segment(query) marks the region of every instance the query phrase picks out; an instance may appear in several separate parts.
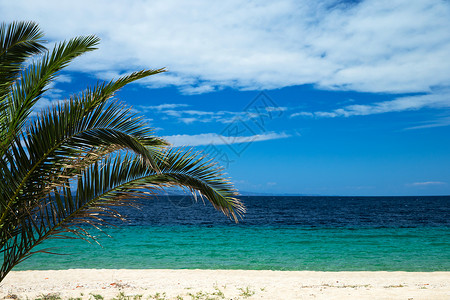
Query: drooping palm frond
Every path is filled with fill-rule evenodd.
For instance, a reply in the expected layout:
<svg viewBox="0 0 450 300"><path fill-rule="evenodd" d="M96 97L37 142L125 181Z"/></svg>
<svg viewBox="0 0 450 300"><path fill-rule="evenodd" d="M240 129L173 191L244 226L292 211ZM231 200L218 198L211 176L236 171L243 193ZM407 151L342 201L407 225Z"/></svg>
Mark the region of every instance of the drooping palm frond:
<svg viewBox="0 0 450 300"><path fill-rule="evenodd" d="M175 185L185 187L199 192L216 207L222 210L228 215L236 217L244 213L244 207L236 198L236 193L229 182L223 178L220 168L215 168L213 164L204 158L184 152L168 150L159 162L161 169L160 173L154 171L135 155L115 156L110 156L91 165L80 174L77 181L76 195L72 196L69 186L55 188L54 198L49 197L45 199L36 207L33 214L25 214L20 218L21 223L16 226L16 234L3 248L9 260L0 270L0 277L7 274L14 265L33 254L33 249L47 238L55 237L60 238L62 232L69 232L86 239L90 238L90 234L82 224L90 224L96 227L104 225L104 217L121 217L112 209L119 205L129 205L130 194L139 197L146 197L155 189L160 189Z"/></svg>
<svg viewBox="0 0 450 300"><path fill-rule="evenodd" d="M31 195L35 196L36 192L43 188L29 183L55 182L54 173L59 171L62 164L73 164L73 159L79 159L80 152L92 152L92 147L110 148L113 146L132 149L142 154L147 160L152 161L154 155L158 155L157 149L167 145L165 141L152 135L152 129L142 122L141 118L131 113L129 108L114 102L106 103L118 89L129 83L144 77L163 72L163 69L136 72L105 84L99 84L95 87L83 93L81 97L75 96L70 100L44 111L27 129L27 134L14 143L10 143L12 151L7 151L5 164L9 164L16 171L15 180L8 183L8 190L15 187L12 194L4 192L0 198L0 222L4 220L5 216L8 212L2 208L9 208L19 193L27 195L22 189L33 191ZM26 149L22 149L22 144L26 145ZM39 180L34 178L39 175Z"/></svg>
<svg viewBox="0 0 450 300"><path fill-rule="evenodd" d="M225 177L224 168L219 166L211 159L201 153L197 153L192 150L181 150L167 149L159 162L160 172L149 174L143 180L147 186L157 186L163 188L167 186L177 186L187 188L194 193L199 192L200 196L206 198L217 210L221 211L227 216L232 217L236 222L245 212L245 207L239 199L235 198L238 194L229 180Z"/></svg>
<svg viewBox="0 0 450 300"><path fill-rule="evenodd" d="M186 151L167 149L156 161L159 166L158 172L133 153L110 153L89 166L73 178L76 188L76 194L72 195L70 187L70 179L66 178L66 184L62 186L53 186L53 193L41 200L39 206L31 206L20 218L21 222L17 224L15 235L9 239L3 248L4 253L11 260L0 268L0 279L17 263L35 254L32 250L46 239L54 237L59 238L71 238L63 233L71 233L83 239L93 238L83 225L88 224L98 228L106 223L105 218L112 217L119 218L123 217L114 210L115 206L130 205L133 198L144 198L155 193L153 191L175 186L187 188L205 198L217 209L236 220L245 213L245 206L236 198L237 193L232 184L224 177L223 170L206 157L191 151ZM31 228L33 230L25 230L21 227ZM34 209L32 214L27 212Z"/></svg>
<svg viewBox="0 0 450 300"><path fill-rule="evenodd" d="M42 113L27 129L27 134L15 142L11 150L6 153L3 164L9 165L11 170L14 170L15 176L8 182L8 186L2 187L3 192L0 198L0 224L25 201L33 203L42 198L52 191L52 187L62 184L60 178L76 176L85 167L102 157L100 156L88 159L84 153L97 153L101 151L116 151L120 149L130 149L148 162L150 166L157 169L159 167L152 161L159 156L159 150L168 144L163 140L151 135L151 131L141 119L130 112L129 108L116 102L98 103L95 108L91 109L92 98L87 97L80 99L74 99L58 105ZM90 107L89 111L86 106Z"/></svg>
<svg viewBox="0 0 450 300"><path fill-rule="evenodd" d="M105 217L122 217L114 211L114 206L129 205L134 197L149 197L155 190L175 186L185 187L210 201L214 207L236 221L246 211L243 205L236 197L236 192L230 182L224 177L223 170L205 157L192 151L170 150L166 141L153 135L152 129L126 105L112 99L117 90L136 80L166 71L165 69L143 70L106 83L101 83L47 109L30 120L29 115L34 105L45 92L48 85L73 58L94 49L99 40L93 36L75 38L56 45L54 49L24 68L8 69L9 75L0 76L1 98L0 107L0 254L3 258L0 270L0 282L16 264L36 252L35 247L48 238L63 237L90 238L89 233L82 224L88 224L98 227L105 223ZM11 39L11 33L0 32L1 44L6 48L14 43L8 40L23 40L29 46L6 51L12 56L13 64L23 64L30 55L41 50L38 41L41 36L40 31L31 24L20 25L31 31ZM5 59L5 50L0 59ZM75 234L69 237L63 233Z"/></svg>

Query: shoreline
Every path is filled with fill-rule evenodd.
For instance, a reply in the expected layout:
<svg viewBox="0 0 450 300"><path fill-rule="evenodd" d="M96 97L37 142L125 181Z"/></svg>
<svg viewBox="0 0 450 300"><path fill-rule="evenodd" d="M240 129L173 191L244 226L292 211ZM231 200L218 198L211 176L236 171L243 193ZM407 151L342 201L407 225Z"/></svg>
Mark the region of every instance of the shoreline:
<svg viewBox="0 0 450 300"><path fill-rule="evenodd" d="M119 294L131 297L128 299L352 299L450 299L450 272L359 271L326 272L318 271L281 271L259 270L215 270L193 269L70 269L66 270L22 271L11 271L0 285L0 298L17 296L21 299L33 299L47 295L57 296L61 299L95 299L99 294L105 299L117 298Z"/></svg>

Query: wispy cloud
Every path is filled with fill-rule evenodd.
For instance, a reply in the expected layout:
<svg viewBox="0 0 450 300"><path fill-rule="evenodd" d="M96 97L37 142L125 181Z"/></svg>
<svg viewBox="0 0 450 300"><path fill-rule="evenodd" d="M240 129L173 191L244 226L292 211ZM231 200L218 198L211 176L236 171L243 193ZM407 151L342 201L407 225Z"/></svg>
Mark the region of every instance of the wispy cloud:
<svg viewBox="0 0 450 300"><path fill-rule="evenodd" d="M296 112L298 113L294 113L290 115L291 119L293 117L297 117L301 116L306 117L314 117L315 114L311 112Z"/></svg>
<svg viewBox="0 0 450 300"><path fill-rule="evenodd" d="M56 82L61 83L68 83L72 82L72 80L71 76L70 76L66 74L59 74L56 79Z"/></svg>
<svg viewBox="0 0 450 300"><path fill-rule="evenodd" d="M183 109L186 107L191 106L186 104L164 104L156 106L137 106L144 112L151 112L160 114L177 119L178 121L186 124L190 124L196 122L207 123L216 122L226 124L234 122L238 117L240 121L246 121L251 119L266 118L270 119L274 117L273 115L280 116L282 112L289 110L289 107L271 107L273 106L262 107L257 110L245 111L247 110L239 111L227 111L223 110L219 111L210 111L191 109Z"/></svg>
<svg viewBox="0 0 450 300"><path fill-rule="evenodd" d="M104 78L144 67L168 67L171 72L153 77L143 83L153 87L176 86L186 93L203 93L226 87L242 89L270 89L303 84L313 84L322 88L374 92L428 92L435 86L444 86L450 83L450 62L447 58L450 51L450 2L434 0L392 0L345 2L335 0L317 1L264 0L255 2L234 0L212 4L206 0L191 2L179 0L133 2L100 0L96 1L82 0L73 2L16 0L0 2L0 9L5 21L24 19L38 21L51 40L62 40L75 35L97 33L102 39L101 49L75 61L71 70L87 71Z"/></svg>
<svg viewBox="0 0 450 300"><path fill-rule="evenodd" d="M363 105L354 104L345 106L328 112L321 111L311 112L299 112L291 114L290 117L296 117L301 116L325 118L344 117L367 115L394 112L398 112L410 110L417 110L425 107L432 108L450 108L450 92L446 89L433 94L419 95L414 96L400 97L390 101L386 101Z"/></svg>
<svg viewBox="0 0 450 300"><path fill-rule="evenodd" d="M141 105L137 106L145 112L155 110L159 111L163 110L179 108L183 107L187 107L190 105L186 104L179 104L165 103L167 104L162 104L154 106L149 106Z"/></svg>
<svg viewBox="0 0 450 300"><path fill-rule="evenodd" d="M414 186L430 186L439 185L443 185L447 184L445 182L435 181L427 181L423 182L416 182L409 185Z"/></svg>
<svg viewBox="0 0 450 300"><path fill-rule="evenodd" d="M153 112L177 119L177 121L187 124L190 124L196 122L207 123L216 122L226 124L230 123L235 121L239 116L240 120L247 120L260 117L262 114L255 113L251 113L244 111L239 112L229 111L213 111L193 110L191 109L187 110L167 109L163 109L167 106L169 109L170 105L161 105L153 108L151 107L140 107L146 112ZM181 105L172 108L184 107Z"/></svg>
<svg viewBox="0 0 450 300"><path fill-rule="evenodd" d="M265 107L265 110L268 112L281 112L286 111L289 109L286 107L273 107L267 106L269 107Z"/></svg>
<svg viewBox="0 0 450 300"><path fill-rule="evenodd" d="M212 145L228 145L240 143L247 143L264 141L278 139L287 138L291 136L285 133L280 133L270 132L268 133L261 134L250 136L225 136L214 133L208 133L192 135L186 135L188 134L165 136L164 138L168 140L173 146L189 146Z"/></svg>
<svg viewBox="0 0 450 300"><path fill-rule="evenodd" d="M31 115L36 116L44 109L50 108L54 105L57 105L62 103L68 99L70 95L65 93L65 91L56 87L58 83L67 82L71 82L71 77L64 75L59 75L56 81L54 81L47 85L47 90L44 97L38 100L33 107Z"/></svg>
<svg viewBox="0 0 450 300"><path fill-rule="evenodd" d="M450 126L450 117L443 117L432 121L427 122L426 124L409 127L404 130L412 130L430 128L439 127Z"/></svg>
<svg viewBox="0 0 450 300"><path fill-rule="evenodd" d="M200 94L211 92L216 90L216 89L213 85L207 84L202 84L204 85L194 86L185 86L181 88L182 92L186 93L191 95Z"/></svg>

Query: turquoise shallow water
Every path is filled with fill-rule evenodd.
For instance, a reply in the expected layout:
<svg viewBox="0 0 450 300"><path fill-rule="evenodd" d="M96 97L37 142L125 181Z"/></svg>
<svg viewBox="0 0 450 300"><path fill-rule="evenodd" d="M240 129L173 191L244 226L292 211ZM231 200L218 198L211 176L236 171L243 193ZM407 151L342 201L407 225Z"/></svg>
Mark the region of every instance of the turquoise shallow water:
<svg viewBox="0 0 450 300"><path fill-rule="evenodd" d="M450 271L450 196L426 197L268 197L241 197L247 207L247 214L239 224L235 224L210 206L197 203L190 197L173 197L169 198L155 198L143 203L141 210L125 209L121 212L128 216L129 223L116 223L117 227L106 229L113 238L100 237L102 247L77 240L55 240L45 241L41 248L59 247L58 252L72 254L56 256L47 254L37 254L15 268L14 270L41 269L96 268L145 268L260 269L283 270L351 271L356 270L379 271Z"/></svg>
<svg viewBox="0 0 450 300"><path fill-rule="evenodd" d="M41 248L66 246L58 249L59 253L71 253L71 255L60 255L38 254L17 266L14 270L60 269L77 268L142 268L237 269L304 270L329 271L450 271L450 227L392 228L313 228L258 226L183 226L153 225L151 226L126 226L107 229L112 238L101 237L100 241L103 247L78 240L53 240L45 242Z"/></svg>

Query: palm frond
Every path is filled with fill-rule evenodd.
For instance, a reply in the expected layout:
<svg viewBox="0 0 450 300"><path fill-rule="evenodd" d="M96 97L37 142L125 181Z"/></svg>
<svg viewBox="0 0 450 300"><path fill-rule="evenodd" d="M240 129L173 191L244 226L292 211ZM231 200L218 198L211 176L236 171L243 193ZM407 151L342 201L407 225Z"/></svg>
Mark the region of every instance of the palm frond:
<svg viewBox="0 0 450 300"><path fill-rule="evenodd" d="M48 191L48 187L42 183L60 182L55 177L60 175L61 169L83 157L83 153L92 153L93 149L131 149L155 169L159 167L153 162L159 154L158 150L167 145L164 140L151 135L151 131L142 120L131 113L129 108L116 102L102 103L92 110L86 113L85 103L89 105L90 101L71 100L43 112L28 129L28 134L16 142L7 155L8 161L4 162L15 170L16 175L13 181L8 184L14 189L11 195L0 200L2 211L0 222L4 221L7 215L13 208L17 198L20 194L34 198L37 193ZM72 168L75 175L77 168ZM66 172L66 176L74 176ZM25 150L22 145L26 146Z"/></svg>
<svg viewBox="0 0 450 300"><path fill-rule="evenodd" d="M0 233L0 253L3 257L0 273L0 282L15 265L37 252L53 252L52 248L35 251L35 247L48 238L71 238L94 239L84 225L87 224L99 229L108 222L108 217L123 218L115 211L115 206L134 205L133 199L152 196L156 191L173 186L187 188L194 194L206 199L217 209L236 221L245 213L245 207L237 197L237 192L219 167L205 156L190 150L171 150L164 139L156 137L146 123L127 106L112 98L121 87L140 79L166 71L165 69L142 70L106 83L100 83L68 99L42 111L35 117L29 118L32 108L61 70L76 57L94 49L99 40L95 36L79 37L58 44L50 51L23 69L24 62L32 55L43 51L40 38L42 34L33 22L0 25Z"/></svg>
<svg viewBox="0 0 450 300"><path fill-rule="evenodd" d="M116 80L111 80L110 82L98 84L94 88L89 88L82 94L81 98L88 99L92 99L87 106L86 104L86 109L88 110L93 108L97 105L106 101L113 97L116 92L123 87L128 84L140 79L153 75L160 73L166 72L166 68L161 68L159 69L152 69L137 71L125 76L123 76ZM78 98L75 95L74 98Z"/></svg>
<svg viewBox="0 0 450 300"><path fill-rule="evenodd" d="M11 139L11 137L17 134L22 128L26 119L30 114L32 108L46 90L49 83L55 79L58 72L65 67L75 58L87 52L94 50L99 41L98 37L92 36L74 38L68 41L57 44L51 52L47 53L39 60L29 65L26 69L22 71L21 77L27 79L15 82L11 88L11 92L6 96L7 108L6 119L8 126L6 131L1 132L1 149L4 149Z"/></svg>
<svg viewBox="0 0 450 300"><path fill-rule="evenodd" d="M11 87L18 78L23 68L23 64L32 56L44 52L46 49L43 44L43 32L39 29L38 25L33 22L14 22L9 24L3 23L0 24L0 137L5 137L8 129L8 97L11 91Z"/></svg>
<svg viewBox="0 0 450 300"><path fill-rule="evenodd" d="M31 56L42 52L46 49L42 41L43 33L35 22L13 22L9 24L3 23L0 24L0 101L3 100L10 87L17 78L23 66L23 63Z"/></svg>
<svg viewBox="0 0 450 300"><path fill-rule="evenodd" d="M133 199L149 197L157 189L164 189L171 186L180 186L185 187L205 198L217 209L236 220L245 212L245 207L236 197L237 193L230 182L223 177L222 169L203 156L190 151L172 150L167 150L158 161L160 168L160 174L151 168L135 154L110 154L87 167L76 177L76 194L72 195L69 184L63 187L55 188L53 194L49 196L36 207L34 213L22 216L17 228L28 227L34 230L18 230L15 236L11 237L3 248L6 253L14 252L14 257L20 261L29 257L32 249L48 238L61 238L68 237L62 233L71 233L86 240L95 238L81 225L88 224L98 229L106 223L108 218L122 218L113 207L132 204ZM4 270L0 270L0 278L2 273L8 271L6 264Z"/></svg>

